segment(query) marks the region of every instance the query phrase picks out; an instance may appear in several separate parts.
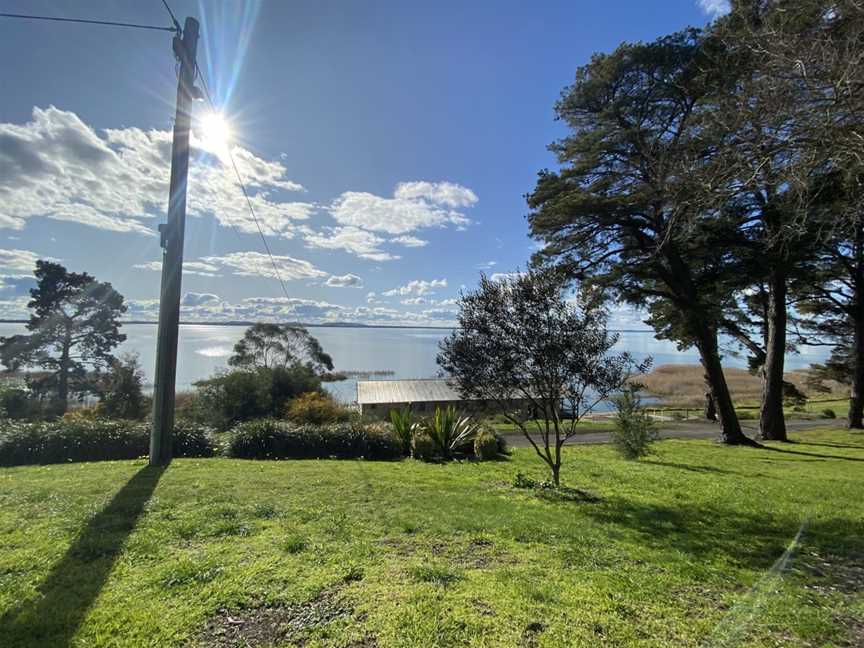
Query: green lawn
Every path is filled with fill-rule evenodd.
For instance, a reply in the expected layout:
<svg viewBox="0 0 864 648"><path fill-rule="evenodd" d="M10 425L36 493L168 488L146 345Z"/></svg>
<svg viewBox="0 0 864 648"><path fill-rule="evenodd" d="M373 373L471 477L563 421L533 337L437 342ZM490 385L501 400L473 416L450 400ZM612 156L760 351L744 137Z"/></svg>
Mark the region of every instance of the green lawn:
<svg viewBox="0 0 864 648"><path fill-rule="evenodd" d="M482 464L427 465L414 462L177 460L163 473L148 471L140 461L0 469L0 646L324 646L859 646L864 638L864 435L835 430L796 435L798 442L764 449L727 448L703 441L667 440L658 444L656 456L634 464L619 460L608 446L580 446L567 451L563 477L566 484L587 490L597 499L545 497L509 486L517 471L544 477L533 450L516 450L511 460Z"/></svg>

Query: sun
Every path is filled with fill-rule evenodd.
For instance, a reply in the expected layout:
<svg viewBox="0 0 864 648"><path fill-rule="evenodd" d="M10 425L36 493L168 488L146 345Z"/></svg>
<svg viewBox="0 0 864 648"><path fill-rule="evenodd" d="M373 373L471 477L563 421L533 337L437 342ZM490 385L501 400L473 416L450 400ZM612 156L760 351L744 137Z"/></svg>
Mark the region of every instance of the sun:
<svg viewBox="0 0 864 648"><path fill-rule="evenodd" d="M232 135L230 125L226 118L220 113L216 112L207 112L199 118L199 128L204 148L222 158L227 156L229 149Z"/></svg>

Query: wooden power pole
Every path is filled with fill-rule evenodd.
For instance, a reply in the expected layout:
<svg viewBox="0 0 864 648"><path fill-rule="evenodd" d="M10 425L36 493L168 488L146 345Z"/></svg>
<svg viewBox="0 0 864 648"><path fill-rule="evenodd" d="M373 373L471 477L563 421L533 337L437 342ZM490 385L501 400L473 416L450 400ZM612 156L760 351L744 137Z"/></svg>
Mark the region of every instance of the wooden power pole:
<svg viewBox="0 0 864 648"><path fill-rule="evenodd" d="M182 37L174 36L173 49L180 64L175 120L174 124L167 224L160 225L163 252L152 424L149 465L165 465L171 461L174 418L176 370L186 208L187 180L190 148L191 108L195 96L194 89L199 23L189 16L185 22Z"/></svg>

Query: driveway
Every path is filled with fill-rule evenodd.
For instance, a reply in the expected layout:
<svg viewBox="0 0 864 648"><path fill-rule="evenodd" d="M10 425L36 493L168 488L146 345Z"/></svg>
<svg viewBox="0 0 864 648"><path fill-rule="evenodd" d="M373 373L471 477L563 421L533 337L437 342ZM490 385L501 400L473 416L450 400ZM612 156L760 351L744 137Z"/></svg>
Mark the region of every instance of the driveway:
<svg viewBox="0 0 864 648"><path fill-rule="evenodd" d="M692 421L682 422L666 422L659 425L661 438L704 439L713 439L719 436L719 423ZM803 420L795 419L786 421L787 432L800 432L814 428L830 426L845 426L845 419L832 419ZM611 433L607 431L599 431L593 432L589 429L578 434L569 440L567 444L586 444L607 443L611 442ZM508 443L513 447L530 447L529 443L520 432L503 434ZM752 438L756 438L758 431L758 423L754 421L741 421L743 432Z"/></svg>

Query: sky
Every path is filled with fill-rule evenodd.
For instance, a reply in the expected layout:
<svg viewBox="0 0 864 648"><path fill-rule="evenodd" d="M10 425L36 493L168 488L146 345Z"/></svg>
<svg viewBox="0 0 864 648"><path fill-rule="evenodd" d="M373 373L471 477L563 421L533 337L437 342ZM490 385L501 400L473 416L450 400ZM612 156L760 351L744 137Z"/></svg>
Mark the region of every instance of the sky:
<svg viewBox="0 0 864 648"><path fill-rule="evenodd" d="M195 102L181 316L185 321L255 320L449 326L455 319L458 293L475 287L481 272L504 275L524 267L537 245L528 236L525 195L533 189L537 172L557 163L546 147L566 132L554 118L554 102L594 52L608 52L624 41L647 41L687 26L701 26L728 8L723 0L576 0L535 3L508 1L255 1L171 0L177 18L196 17L202 26L197 60L230 136L228 140L205 102ZM156 226L165 219L176 80L170 33L0 18L0 211L0 318L24 318L35 259L52 259L114 285L126 297L130 319L157 319L161 256ZM0 11L170 26L170 20L159 0L0 0ZM283 291L231 170L229 148L236 160L288 293ZM645 328L637 314L619 307L611 324L623 328Z"/></svg>

